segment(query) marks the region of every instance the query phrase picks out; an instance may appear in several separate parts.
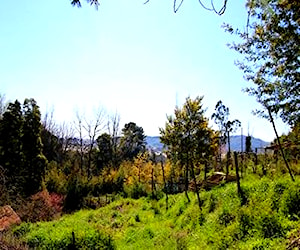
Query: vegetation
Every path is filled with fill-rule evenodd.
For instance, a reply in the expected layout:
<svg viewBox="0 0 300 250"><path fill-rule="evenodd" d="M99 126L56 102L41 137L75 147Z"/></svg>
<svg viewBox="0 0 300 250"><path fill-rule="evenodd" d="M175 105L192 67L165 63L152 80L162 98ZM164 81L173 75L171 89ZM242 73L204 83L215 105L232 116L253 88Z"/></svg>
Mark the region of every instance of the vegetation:
<svg viewBox="0 0 300 250"><path fill-rule="evenodd" d="M119 136L115 139L109 131L88 134L88 144L82 139L70 138L68 132L63 139L46 121L42 124L38 107L33 99L26 99L22 106L18 101L8 104L0 120L1 142L1 169L0 182L2 193L0 197L1 204L8 204L12 206L24 222L19 226L0 234L2 244L21 248L56 249L128 249L132 248L149 249L191 249L195 248L208 249L224 249L272 248L283 249L295 239L300 228L299 219L299 205L300 169L298 161L299 143L299 125L295 126L289 134L280 138L296 181L292 183L287 178L283 162L274 148L272 154L259 155L251 152L241 153L234 152L234 162L221 157L221 162L217 162L219 133L208 127L208 118L204 117L203 96L194 99L188 98L182 108L176 107L174 117L169 115L165 128L161 128L161 140L167 146L165 155L146 150L143 129L132 122L126 124ZM227 171L225 179L218 179L215 171L223 171L225 165ZM84 126L90 131L96 131L100 125L97 121L94 125ZM231 181L236 181L238 187Z"/></svg>
<svg viewBox="0 0 300 250"><path fill-rule="evenodd" d="M295 125L299 120L300 101L299 103L300 75L299 71L300 63L300 52L298 47L300 36L300 31L299 13L300 3L296 0L269 0L265 1L259 0L248 0L247 5L249 16L248 29L244 32L237 29L236 31L230 25L226 25L227 31L237 34L241 39L241 43L233 43L231 48L243 55L244 59L237 64L244 73L246 79L254 84L244 90L251 95L255 96L258 102L262 105L263 109L255 112L269 119L268 109L272 113L280 116L285 122L291 125Z"/></svg>
<svg viewBox="0 0 300 250"><path fill-rule="evenodd" d="M241 205L241 200L237 194L235 184L232 183L216 187L209 191L200 192L203 203L201 212L199 212L196 197L191 195L191 202L188 202L183 194L171 195L169 199L170 208L166 211L164 199L153 200L149 197L137 199L123 198L97 210L83 210L51 222L25 223L13 229L12 234L26 243L28 247L43 249L55 248L68 249L72 244L81 249L101 248L108 249L285 249L298 234L300 227L298 219L300 202L297 190L300 186L299 178L294 184L287 176L277 179L271 176L260 179L254 176L249 176L248 180L243 180L242 185L247 201L245 205Z"/></svg>
<svg viewBox="0 0 300 250"><path fill-rule="evenodd" d="M248 93L255 96L264 108L258 113L271 120L277 139L260 154L251 151L251 137L246 138L246 152L234 152L233 158L229 148L226 159L221 153L222 146L239 122L229 120L229 108L219 101L212 116L219 128L218 132L209 127L203 104L203 97L187 98L182 108L176 106L174 116L168 116L165 127L160 129L161 139L165 146L164 152L147 151L143 128L132 122L126 123L123 129L119 131L119 118L117 114L109 118L105 127L104 115L101 108L90 121L78 113L73 127L64 124L58 127L46 113L43 123L37 103L32 99L25 99L23 105L17 100L6 105L4 94L0 96L0 205L11 205L21 218L22 224L0 234L0 247L48 249L287 249L299 248L300 212L299 116L299 2L292 0L248 0L249 19L248 30L244 32L236 31L243 42L231 46L245 56L245 61L238 64L247 77L255 85L246 89ZM278 115L293 128L287 135L278 136L273 117ZM183 1L176 7L176 0L173 8L176 13ZM233 33L233 28L228 25L227 30ZM81 5L78 0L71 3ZM98 1L87 2L98 5Z"/></svg>

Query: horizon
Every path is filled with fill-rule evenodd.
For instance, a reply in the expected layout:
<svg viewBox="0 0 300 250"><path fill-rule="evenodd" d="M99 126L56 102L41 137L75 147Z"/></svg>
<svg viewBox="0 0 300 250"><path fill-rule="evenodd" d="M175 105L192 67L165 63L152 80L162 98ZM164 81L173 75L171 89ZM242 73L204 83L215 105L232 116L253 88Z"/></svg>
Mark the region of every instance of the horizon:
<svg viewBox="0 0 300 250"><path fill-rule="evenodd" d="M230 110L230 119L240 119L243 129L255 137L271 142L275 137L272 126L268 121L252 115L251 111L260 107L254 98L242 92L242 88L252 85L243 79L243 73L233 64L237 59L241 59L237 53L229 49L226 44L233 41L238 42L237 38L224 32L221 27L223 23L229 23L242 29L246 27L247 15L243 2L229 2L225 14L218 16L204 9L196 2L184 2L177 14L173 13L171 3L151 1L145 5L140 1L127 2L123 0L101 3L98 10L83 2L82 8L72 7L69 1L56 0L39 2L26 0L16 4L10 1L0 2L0 41L2 52L0 60L0 93L6 95L6 99L13 101L17 98L21 103L26 98L35 98L43 116L53 110L56 123L73 123L76 119L75 112L86 113L89 120L95 109L103 108L108 116L118 112L121 118L120 129L125 123L133 122L142 127L148 136L159 136L159 127L164 127L167 115L173 115L175 106L182 106L187 97L204 96L203 107L207 109L205 116L210 118L216 104L220 99ZM278 118L276 124L279 134L286 133L291 129ZM216 128L211 120L209 125Z"/></svg>

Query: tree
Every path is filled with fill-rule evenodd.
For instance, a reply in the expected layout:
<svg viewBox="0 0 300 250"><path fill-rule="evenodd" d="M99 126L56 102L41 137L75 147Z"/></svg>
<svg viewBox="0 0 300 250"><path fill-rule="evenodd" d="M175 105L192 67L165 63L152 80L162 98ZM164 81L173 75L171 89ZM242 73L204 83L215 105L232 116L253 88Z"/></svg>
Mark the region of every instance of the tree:
<svg viewBox="0 0 300 250"><path fill-rule="evenodd" d="M76 115L77 121L76 128L79 137L77 147L77 152L79 153L80 161L80 168L82 171L85 166L88 178L91 178L92 170L91 166L93 161L93 151L95 146L96 140L100 133L103 129L103 118L104 112L102 108L99 108L95 114L94 119L89 120L82 114L80 114L77 110Z"/></svg>
<svg viewBox="0 0 300 250"><path fill-rule="evenodd" d="M10 103L0 122L0 165L2 165L8 178L8 182L11 189L16 189L16 191L28 196L38 191L41 186L42 179L44 175L46 164L46 159L42 153L41 132L41 125L39 108L33 99L26 99L21 107L20 102L16 101L14 103Z"/></svg>
<svg viewBox="0 0 300 250"><path fill-rule="evenodd" d="M24 165L24 157L23 148L21 142L23 134L23 130L24 118L23 116L20 102L16 100L14 103L9 103L6 112L5 111L2 118L0 121L0 164L3 168L6 176L8 180L8 184L11 190L16 189L14 188L21 189L15 185L24 186L20 184L23 179L22 177L22 173Z"/></svg>
<svg viewBox="0 0 300 250"><path fill-rule="evenodd" d="M244 56L244 61L239 61L238 66L244 73L247 80L252 82L255 85L244 89L248 94L255 96L257 100L262 106L262 110L257 110L254 112L269 120L272 124L284 161L293 181L294 179L292 173L284 154L274 122L273 115L279 115L283 121L292 126L300 122L300 52L299 48L300 34L300 2L296 0L248 0L247 5L249 15L247 29L244 33L238 30L235 32L241 39L242 43L233 43L231 47ZM226 30L234 34L234 30L230 25L226 25Z"/></svg>
<svg viewBox="0 0 300 250"><path fill-rule="evenodd" d="M49 162L54 161L59 162L57 163L62 163L62 156L63 146L60 139L57 135L58 135L58 130L57 126L54 121L53 116L53 111L50 113L46 113L43 120L41 134L41 138L43 146L43 153Z"/></svg>
<svg viewBox="0 0 300 250"><path fill-rule="evenodd" d="M111 138L111 142L112 152L111 159L113 167L116 168L119 166L120 162L120 153L118 149L120 141L120 132L119 128L120 122L120 115L116 112L115 114L109 117L108 122L108 131Z"/></svg>
<svg viewBox="0 0 300 250"><path fill-rule="evenodd" d="M296 163L299 161L300 157L300 123L299 123L295 125L294 125L291 131L286 135L282 135L280 138L280 140L284 148L285 155L291 160L292 160ZM272 143L274 145L278 145L275 139Z"/></svg>
<svg viewBox="0 0 300 250"><path fill-rule="evenodd" d="M25 171L24 176L26 185L24 187L24 191L26 195L33 194L38 191L41 185L43 176L44 176L47 161L45 157L42 152L41 129L42 131L41 116L39 109L35 100L33 99L25 99L23 106L23 115L24 119L23 130L23 134L21 143L23 151L25 158Z"/></svg>
<svg viewBox="0 0 300 250"><path fill-rule="evenodd" d="M227 0L223 0L223 5L218 9L216 8L213 0L211 2L211 6L206 6L208 5L203 4L201 0L198 0L200 5L206 10L215 12L216 14L221 15L225 13L226 8L227 4ZM177 0L174 0L173 3L173 11L176 13L184 2L184 0L180 0L178 4ZM99 5L100 5L100 1L98 0L87 0L85 1L91 5L94 5L97 10ZM74 6L81 7L81 0L71 0L71 4ZM145 0L144 4L145 4L151 1L149 0Z"/></svg>
<svg viewBox="0 0 300 250"><path fill-rule="evenodd" d="M83 126L86 131L88 135L88 140L87 157L88 155L87 164L87 170L88 178L91 178L91 174L92 170L91 171L92 157L92 153L95 145L96 139L101 131L103 130L103 116L104 112L103 109L99 108L95 115L95 119L93 120L87 121L85 118L85 123Z"/></svg>
<svg viewBox="0 0 300 250"><path fill-rule="evenodd" d="M98 150L96 158L97 169L103 169L103 168L108 166L112 163L113 147L112 143L112 139L110 135L106 133L104 133L98 137L96 141L97 141Z"/></svg>
<svg viewBox="0 0 300 250"><path fill-rule="evenodd" d="M245 141L246 149L246 153L248 153L252 152L251 140L252 138L249 134L246 138L246 143Z"/></svg>
<svg viewBox="0 0 300 250"><path fill-rule="evenodd" d="M146 148L146 140L145 142L146 136L145 137L144 132L143 128L138 126L133 122L126 123L122 131L123 136L121 137L120 146L121 153L123 157L124 160L132 160L140 153L141 153L145 152Z"/></svg>
<svg viewBox="0 0 300 250"><path fill-rule="evenodd" d="M241 126L241 125L240 121L236 119L231 121L229 119L230 111L229 113L229 108L224 105L220 99L216 105L215 109L215 113L212 114L212 118L218 126L219 127L219 131L221 135L221 144L226 144L226 139L227 141L229 154L230 152L230 133L235 132L237 128Z"/></svg>
<svg viewBox="0 0 300 250"><path fill-rule="evenodd" d="M160 128L161 140L167 147L167 151L169 156L175 164L179 164L180 168L184 168L185 184L185 191L188 201L189 199L187 192L189 181L189 172L191 175L195 184L199 207L201 210L201 203L195 173L195 166L209 158L214 152L214 140L215 134L213 130L208 127L208 120L204 115L204 111L202 101L204 97L196 97L195 100L187 98L185 103L181 109L176 106L174 113L176 117L168 116L165 128Z"/></svg>
<svg viewBox="0 0 300 250"><path fill-rule="evenodd" d="M242 43L232 43L231 48L244 56L244 60L238 62L238 66L244 73L246 79L254 84L244 90L249 94L256 97L257 101L262 105L263 109L255 112L271 120L267 110L270 110L272 114L279 115L283 121L292 126L299 122L300 116L300 52L299 48L300 34L300 2L296 0L248 0L247 5L249 15L248 28L245 32L235 30L229 25L225 26L227 31L237 34L241 39Z"/></svg>
<svg viewBox="0 0 300 250"><path fill-rule="evenodd" d="M230 146L230 133L235 132L237 128L241 126L241 125L240 121L236 119L232 121L229 120L229 114L230 116L229 108L224 105L220 99L216 105L215 109L215 113L212 114L212 119L214 119L215 123L218 125L220 134L221 134L220 141L221 146L225 144L227 139L228 146L228 150L226 168L226 179L227 179L229 172L229 163L231 151Z"/></svg>

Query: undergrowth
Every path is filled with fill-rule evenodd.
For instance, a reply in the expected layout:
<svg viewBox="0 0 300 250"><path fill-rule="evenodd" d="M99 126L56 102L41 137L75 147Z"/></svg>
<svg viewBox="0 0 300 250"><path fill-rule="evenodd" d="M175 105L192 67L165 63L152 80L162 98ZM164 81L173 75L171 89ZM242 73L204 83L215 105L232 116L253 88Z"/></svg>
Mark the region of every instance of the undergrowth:
<svg viewBox="0 0 300 250"><path fill-rule="evenodd" d="M300 229L299 217L300 213L300 179L296 178L296 182L291 182L288 177L284 177L273 179L266 177L259 179L254 177L250 177L242 181L242 188L245 200L243 204L237 193L236 183L229 183L222 186L216 187L209 191L201 190L202 210L199 209L196 197L190 192L191 203L188 203L184 194L169 195L169 207L167 211L165 198L154 200L149 197L144 197L137 200L126 198L111 203L105 207L95 210L81 210L71 215L66 215L55 221L34 223L24 223L13 229L13 235L25 242L30 248L49 249L68 249L72 246L78 249L286 249L292 234Z"/></svg>

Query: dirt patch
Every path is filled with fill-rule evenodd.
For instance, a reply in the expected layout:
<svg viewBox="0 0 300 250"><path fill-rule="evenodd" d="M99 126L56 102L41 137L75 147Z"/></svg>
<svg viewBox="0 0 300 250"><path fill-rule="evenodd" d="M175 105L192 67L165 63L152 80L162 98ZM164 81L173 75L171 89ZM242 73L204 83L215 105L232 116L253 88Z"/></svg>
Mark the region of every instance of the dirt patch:
<svg viewBox="0 0 300 250"><path fill-rule="evenodd" d="M20 218L15 212L9 205L5 205L7 206L0 207L0 232L6 230L12 226L13 225L22 223Z"/></svg>

